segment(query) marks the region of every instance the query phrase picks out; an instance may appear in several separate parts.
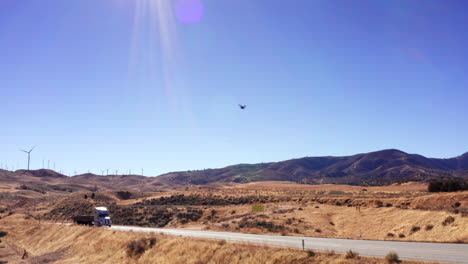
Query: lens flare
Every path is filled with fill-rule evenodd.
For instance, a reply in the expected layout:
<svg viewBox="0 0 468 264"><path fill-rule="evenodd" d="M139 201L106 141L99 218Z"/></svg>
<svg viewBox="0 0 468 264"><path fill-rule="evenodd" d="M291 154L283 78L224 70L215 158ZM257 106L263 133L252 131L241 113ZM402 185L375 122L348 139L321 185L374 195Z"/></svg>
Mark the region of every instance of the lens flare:
<svg viewBox="0 0 468 264"><path fill-rule="evenodd" d="M201 0L178 0L177 2L176 11L177 17L179 21L179 22L189 24L202 22L201 21L204 15L204 6Z"/></svg>

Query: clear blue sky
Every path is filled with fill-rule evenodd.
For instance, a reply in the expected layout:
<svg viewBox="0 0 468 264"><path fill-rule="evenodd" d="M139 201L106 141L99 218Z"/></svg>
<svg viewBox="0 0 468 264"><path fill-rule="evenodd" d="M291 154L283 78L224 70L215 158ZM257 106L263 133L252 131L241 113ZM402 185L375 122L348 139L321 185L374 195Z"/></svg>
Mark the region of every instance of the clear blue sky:
<svg viewBox="0 0 468 264"><path fill-rule="evenodd" d="M32 155L32 169L40 168L44 159L56 162L56 170L100 173L104 169L138 172L144 167L146 175L156 175L172 171L221 167L232 164L277 161L305 156L344 155L394 148L431 157L453 157L468 151L468 20L466 16L468 5L464 0L388 1L366 0L359 1L331 0L172 0L0 0L0 83L1 95L0 163L16 168L26 168L26 155L17 149L39 145ZM237 103L248 105L244 112L238 108Z"/></svg>

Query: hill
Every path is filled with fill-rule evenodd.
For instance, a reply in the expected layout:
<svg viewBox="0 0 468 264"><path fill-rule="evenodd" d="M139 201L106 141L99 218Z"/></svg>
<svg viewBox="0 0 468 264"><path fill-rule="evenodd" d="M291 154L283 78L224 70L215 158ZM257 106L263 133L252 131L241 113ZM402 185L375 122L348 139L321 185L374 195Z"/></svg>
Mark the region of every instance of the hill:
<svg viewBox="0 0 468 264"><path fill-rule="evenodd" d="M101 176L90 173L69 177L50 170L37 170L31 171L21 170L14 172L0 170L0 185L21 188L32 186L39 191L72 191L101 189L108 190L153 191L184 186L220 183L244 183L262 181L290 181L307 184L322 184L383 185L397 182L416 181L425 181L440 178L463 178L468 179L468 153L449 159L428 158L417 154L410 154L394 149L389 149L375 152L339 157L328 156L324 157L308 157L277 162L254 164L242 164L230 166L224 168L193 171L173 172L156 177L148 177L137 175L115 175Z"/></svg>
<svg viewBox="0 0 468 264"><path fill-rule="evenodd" d="M214 182L234 182L243 183L257 181L291 181L303 183L316 184L332 183L340 184L380 185L403 181L414 181L427 180L444 177L468 177L468 153L451 159L442 159L428 158L415 154L410 154L394 149L341 157L308 157L278 162L255 164L241 164L218 169L211 169L200 171L176 172L165 174L156 178L159 183L186 184L206 184Z"/></svg>

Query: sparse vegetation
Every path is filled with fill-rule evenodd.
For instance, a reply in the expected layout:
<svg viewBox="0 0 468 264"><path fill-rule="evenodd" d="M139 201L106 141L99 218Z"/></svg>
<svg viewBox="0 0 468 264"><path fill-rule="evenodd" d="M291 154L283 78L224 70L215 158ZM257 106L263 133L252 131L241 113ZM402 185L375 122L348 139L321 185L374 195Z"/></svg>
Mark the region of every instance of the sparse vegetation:
<svg viewBox="0 0 468 264"><path fill-rule="evenodd" d="M411 229L411 233L414 233L420 230L421 228L418 226L412 226Z"/></svg>
<svg viewBox="0 0 468 264"><path fill-rule="evenodd" d="M351 251L353 250L348 250L345 255L345 259L354 259L358 257L360 255L356 252Z"/></svg>
<svg viewBox="0 0 468 264"><path fill-rule="evenodd" d="M425 230L428 231L432 230L434 226L430 224L425 226Z"/></svg>
<svg viewBox="0 0 468 264"><path fill-rule="evenodd" d="M254 228L265 229L270 232L281 233L279 232L283 233L286 229L284 225L280 225L273 223L275 222L268 221L242 220L243 221L239 222L239 227L242 228Z"/></svg>
<svg viewBox="0 0 468 264"><path fill-rule="evenodd" d="M223 240L217 241L162 235L157 235L135 232L125 232L106 229L97 229L78 226L48 225L38 225L16 218L6 222L2 220L1 224L7 226L13 235L12 240L22 248L27 248L31 258L27 261L44 260L57 263L99 263L103 259L110 263L159 263L163 264L202 263L250 263L254 264L265 263L287 264L292 263L300 264L317 263L342 263L347 256L330 251L323 253L318 253L311 250L306 251L244 244L230 243ZM354 251L351 258L346 259L346 263L353 264L376 264L384 263L384 259L360 257ZM65 254L72 251L74 254ZM241 257L243 262L238 262Z"/></svg>
<svg viewBox="0 0 468 264"><path fill-rule="evenodd" d="M117 194L116 195L119 199L123 200L127 200L131 198L132 198L132 193L128 191L119 191L115 193Z"/></svg>
<svg viewBox="0 0 468 264"><path fill-rule="evenodd" d="M40 188L33 186L28 186L24 184L20 185L17 189L22 190L28 190L36 192L43 194L47 193L46 192L46 191Z"/></svg>
<svg viewBox="0 0 468 264"><path fill-rule="evenodd" d="M152 248L156 243L157 239L153 237L151 238L147 238L138 240L130 241L127 246L127 255L130 257L139 257L147 250Z"/></svg>
<svg viewBox="0 0 468 264"><path fill-rule="evenodd" d="M446 226L453 223L455 220L455 218L451 216L448 216L442 223L443 226Z"/></svg>
<svg viewBox="0 0 468 264"><path fill-rule="evenodd" d="M401 260L399 258L398 254L394 252L391 252L387 254L385 259L387 260L387 263L392 264L397 264L401 262Z"/></svg>
<svg viewBox="0 0 468 264"><path fill-rule="evenodd" d="M428 191L431 192L452 192L464 190L468 190L468 183L464 181L460 180L452 179L445 179L443 180L434 180L429 183L428 187Z"/></svg>

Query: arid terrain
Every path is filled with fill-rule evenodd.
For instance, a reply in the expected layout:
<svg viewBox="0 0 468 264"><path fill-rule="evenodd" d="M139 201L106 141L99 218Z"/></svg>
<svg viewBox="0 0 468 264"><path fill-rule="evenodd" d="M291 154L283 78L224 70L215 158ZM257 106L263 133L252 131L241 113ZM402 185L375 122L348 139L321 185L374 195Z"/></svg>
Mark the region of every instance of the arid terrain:
<svg viewBox="0 0 468 264"><path fill-rule="evenodd" d="M131 263L150 263L156 259L160 263L247 263L304 263L317 262L340 263L382 263L383 259L361 258L348 258L335 254L320 253L312 257L307 252L191 239L183 239L157 235L157 243L136 257L124 250L132 240L148 241L149 236L142 234L125 234L115 231L85 227L56 225L52 223L71 223L72 216L91 215L95 206L105 206L109 209L114 225L238 232L243 233L376 240L460 243L468 243L468 191L446 192L428 192L428 182L398 182L387 185L366 186L335 184L312 185L290 181L259 181L246 183L226 182L215 182L200 185L186 184L164 184L153 178L133 175L106 176L86 175L68 177L49 170L0 172L0 218L1 228L9 232L0 254L8 257L13 264L25 249L31 257L30 263L50 263L42 259L48 259L57 263L93 263L104 260ZM187 258L195 250L198 255ZM82 253L78 248L86 248ZM104 248L104 244L112 246Z"/></svg>
<svg viewBox="0 0 468 264"><path fill-rule="evenodd" d="M10 233L5 239L6 247L0 249L0 253L8 263L129 263L167 263L176 264L188 263L192 264L205 263L215 264L228 263L266 263L298 263L390 263L398 258L389 256L385 259L363 257L354 252L350 251L345 254L337 254L333 252L316 252L309 250L305 251L232 243L189 238L183 238L158 234L149 234L129 232L114 231L102 228L59 225L26 220L18 215L0 219L0 225ZM403 261L402 263L422 263L413 261Z"/></svg>
<svg viewBox="0 0 468 264"><path fill-rule="evenodd" d="M21 188L17 186L3 186L3 190L0 194L0 208L3 216L16 213L25 214L27 218L48 221L70 222L73 216L91 214L94 206L105 206L109 208L114 224L153 227L183 228L237 232L359 239L468 243L468 192L432 193L427 192L427 184L411 182L386 186L314 185L299 184L292 182L254 182L246 184L207 185L184 187L177 189L169 188L151 192L99 190L79 191L40 191L33 189L38 187ZM255 212L252 207L259 205Z"/></svg>

